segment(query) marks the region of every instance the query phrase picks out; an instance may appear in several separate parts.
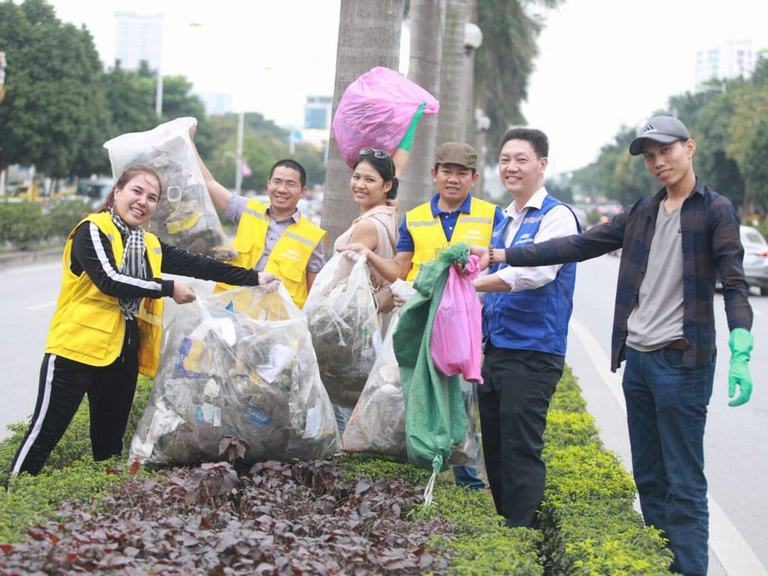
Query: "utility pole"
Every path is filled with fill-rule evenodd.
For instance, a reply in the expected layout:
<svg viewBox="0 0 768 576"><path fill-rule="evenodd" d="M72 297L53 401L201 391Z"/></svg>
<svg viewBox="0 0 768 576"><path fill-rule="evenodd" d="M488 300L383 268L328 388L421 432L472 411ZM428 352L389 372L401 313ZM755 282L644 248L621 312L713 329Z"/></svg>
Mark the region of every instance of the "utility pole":
<svg viewBox="0 0 768 576"><path fill-rule="evenodd" d="M244 126L244 121L245 113L241 111L238 118L238 126L236 150L236 159L235 190L237 194L241 193L243 170L242 172L243 164L243 148Z"/></svg>

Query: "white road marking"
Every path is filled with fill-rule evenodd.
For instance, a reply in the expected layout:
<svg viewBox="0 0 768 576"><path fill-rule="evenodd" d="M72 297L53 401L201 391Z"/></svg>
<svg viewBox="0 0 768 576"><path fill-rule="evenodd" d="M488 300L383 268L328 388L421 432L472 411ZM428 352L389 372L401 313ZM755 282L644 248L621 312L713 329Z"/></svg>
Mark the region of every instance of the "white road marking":
<svg viewBox="0 0 768 576"><path fill-rule="evenodd" d="M57 269L61 269L61 262L57 262L55 263L45 264L14 267L10 267L2 271L4 276L13 275L21 275Z"/></svg>
<svg viewBox="0 0 768 576"><path fill-rule="evenodd" d="M733 576L768 576L768 572L735 526L712 496L708 494L710 517L710 546L727 574ZM610 358L587 328L572 317L570 321L570 328L583 346L601 380L609 389L626 415L626 407L621 384L621 375L610 372Z"/></svg>
<svg viewBox="0 0 768 576"><path fill-rule="evenodd" d="M36 305L26 307L25 310L30 311L35 311L52 307L56 304L56 300L52 301L51 301Z"/></svg>

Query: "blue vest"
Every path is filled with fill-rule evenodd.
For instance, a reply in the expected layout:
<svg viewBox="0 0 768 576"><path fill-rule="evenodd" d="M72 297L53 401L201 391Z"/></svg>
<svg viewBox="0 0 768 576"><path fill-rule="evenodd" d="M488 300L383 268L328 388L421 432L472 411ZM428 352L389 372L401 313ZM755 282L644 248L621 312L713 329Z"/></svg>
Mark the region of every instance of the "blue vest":
<svg viewBox="0 0 768 576"><path fill-rule="evenodd" d="M487 292L483 309L483 325L484 341L498 348L539 351L564 356L566 352L568 324L572 309L572 299L575 281L576 263L565 263L559 270L554 280L537 289L514 292ZM543 216L561 202L551 196L547 195L540 209L529 208L512 243L513 248L532 245L540 227ZM504 248L504 233L509 219L505 218L495 229L491 241L493 247ZM490 268L489 273L493 273L507 265L499 264Z"/></svg>

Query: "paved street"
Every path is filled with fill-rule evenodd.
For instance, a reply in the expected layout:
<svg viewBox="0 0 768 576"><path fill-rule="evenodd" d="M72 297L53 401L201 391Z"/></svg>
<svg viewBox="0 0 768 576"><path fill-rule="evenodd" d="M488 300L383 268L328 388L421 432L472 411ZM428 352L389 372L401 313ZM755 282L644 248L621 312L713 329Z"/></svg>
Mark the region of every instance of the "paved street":
<svg viewBox="0 0 768 576"><path fill-rule="evenodd" d="M750 363L756 390L750 403L737 409L727 407L728 333L723 312L722 297L717 295L716 304L719 356L706 439L706 455L712 505L712 576L723 574L735 576L764 574L768 561L768 547L764 527L768 512L768 493L764 489L768 471L768 443L763 438L768 425L768 386L764 376L768 371L767 355L761 349L768 340L768 298L753 296L751 300L755 311L754 337L757 348ZM596 260L579 264L574 315L571 324L568 361L579 379L591 412L595 415L605 445L620 454L629 468L629 452L619 374L609 372L610 335L618 259L606 256ZM0 332L0 358L3 368L0 426L4 438L6 424L27 418L33 410L44 340L57 295L60 276L60 264L55 263L4 270L0 289L0 315L4 320ZM193 286L200 293L210 290L208 283L196 282Z"/></svg>
<svg viewBox="0 0 768 576"><path fill-rule="evenodd" d="M753 333L756 346L750 366L754 381L754 392L750 402L738 408L727 407L728 339L722 296L717 295L715 301L717 339L719 355L705 441L705 455L711 502L711 576L722 574L758 576L765 574L768 563L768 542L765 538L765 520L768 516L768 495L764 488L768 470L768 444L763 439L768 426L768 392L764 375L768 372L768 361L759 346L768 341L768 298L752 295L751 301L755 314ZM607 447L620 455L629 470L631 464L624 403L621 388L621 370L616 375L610 372L610 338L619 258L605 256L598 259L579 264L573 314L570 326L567 362L573 369L584 391L590 412L596 417L603 441Z"/></svg>

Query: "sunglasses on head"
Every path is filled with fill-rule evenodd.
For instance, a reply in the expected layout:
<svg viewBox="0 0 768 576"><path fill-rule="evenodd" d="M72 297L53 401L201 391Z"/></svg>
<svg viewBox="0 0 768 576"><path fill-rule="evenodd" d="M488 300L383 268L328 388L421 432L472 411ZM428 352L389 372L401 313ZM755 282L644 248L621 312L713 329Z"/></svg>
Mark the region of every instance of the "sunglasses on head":
<svg viewBox="0 0 768 576"><path fill-rule="evenodd" d="M386 152L381 150L368 147L361 149L359 153L360 157L368 156L372 156L379 159L389 159L390 155Z"/></svg>

